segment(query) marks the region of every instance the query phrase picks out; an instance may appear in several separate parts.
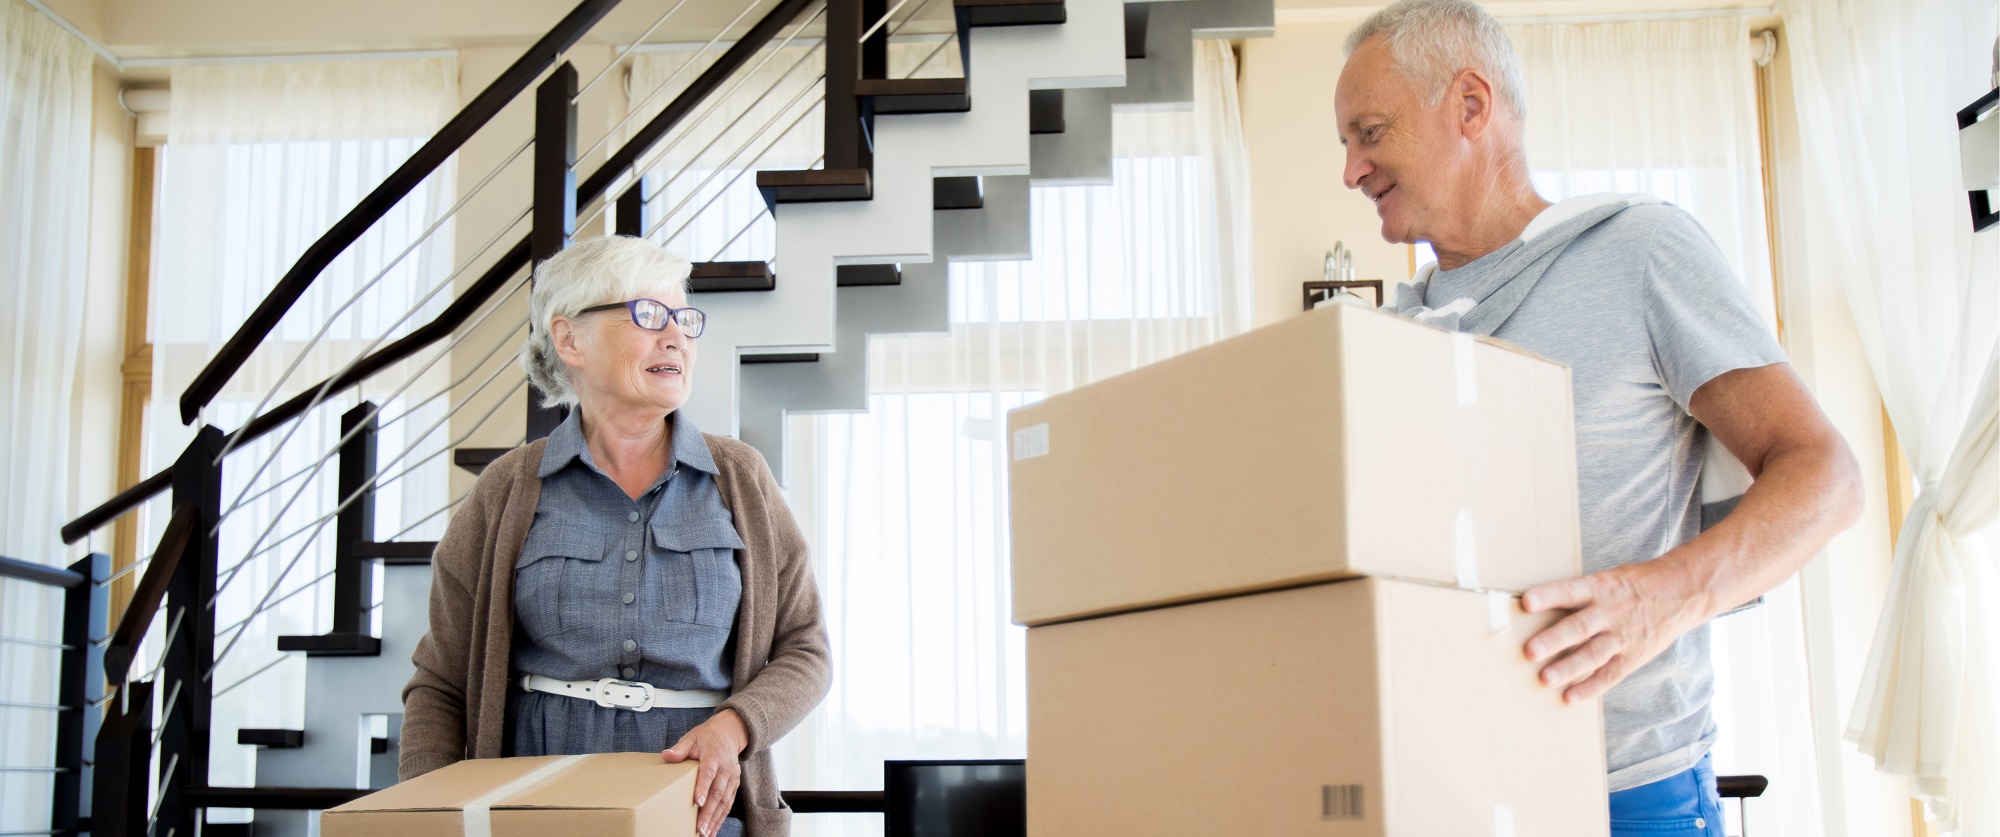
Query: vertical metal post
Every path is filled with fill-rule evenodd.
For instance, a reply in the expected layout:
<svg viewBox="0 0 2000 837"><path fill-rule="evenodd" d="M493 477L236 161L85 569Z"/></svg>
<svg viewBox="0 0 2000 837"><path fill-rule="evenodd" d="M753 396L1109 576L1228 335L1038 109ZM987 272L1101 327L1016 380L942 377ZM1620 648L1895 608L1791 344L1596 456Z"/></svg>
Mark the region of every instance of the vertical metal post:
<svg viewBox="0 0 2000 837"><path fill-rule="evenodd" d="M203 427L172 470L174 505L192 504L197 512L188 545L169 581L165 605L168 623L180 618L180 629L164 650L164 662L155 688L162 694L163 714L160 719L159 774L160 801L155 827L157 835L172 829L181 834L195 834L196 810L182 804L182 788L208 785L212 692L210 674L214 658L214 611L207 606L217 589L218 540L213 532L220 517L222 431L212 426Z"/></svg>
<svg viewBox="0 0 2000 837"><path fill-rule="evenodd" d="M94 837L142 837L147 831L151 760L152 718L152 683L148 681L126 682L120 695L109 703L109 711L97 738L92 781L92 806L91 829Z"/></svg>
<svg viewBox="0 0 2000 837"><path fill-rule="evenodd" d="M824 168L828 170L861 168L872 169L872 149L867 137L872 123L854 92L866 64L859 39L866 26L865 8L871 0L828 0L825 37L826 41L825 155ZM886 71L886 45L883 60Z"/></svg>
<svg viewBox="0 0 2000 837"><path fill-rule="evenodd" d="M576 119L577 72L572 64L567 62L556 68L535 92L535 145L533 155L533 213L530 237L532 261L536 266L565 249L575 231L576 211L575 195ZM563 412L542 406L542 393L530 383L526 438L530 441L548 436L562 420Z"/></svg>
<svg viewBox="0 0 2000 837"><path fill-rule="evenodd" d="M635 179L631 185L617 197L615 212L615 234L638 237L643 236L652 222L645 197L647 190L645 176Z"/></svg>
<svg viewBox="0 0 2000 837"><path fill-rule="evenodd" d="M378 416L375 404L363 401L341 416L341 435L348 439L338 450L338 484L336 497L344 500L360 491L360 496L337 514L336 525L332 634L357 636L370 634L369 612L374 596L372 566L358 554L358 545L374 538L375 498L371 483L376 474Z"/></svg>
<svg viewBox="0 0 2000 837"><path fill-rule="evenodd" d="M58 831L77 831L90 808L91 766L86 764L86 754L93 754L102 715L95 705L104 692L102 650L91 640L109 633L108 614L109 588L96 583L110 574L111 556L95 552L71 564L69 569L85 578L84 584L65 590L62 641L66 648L61 653L59 668L59 703L71 710L57 714L55 766L64 770L54 775L51 828Z"/></svg>

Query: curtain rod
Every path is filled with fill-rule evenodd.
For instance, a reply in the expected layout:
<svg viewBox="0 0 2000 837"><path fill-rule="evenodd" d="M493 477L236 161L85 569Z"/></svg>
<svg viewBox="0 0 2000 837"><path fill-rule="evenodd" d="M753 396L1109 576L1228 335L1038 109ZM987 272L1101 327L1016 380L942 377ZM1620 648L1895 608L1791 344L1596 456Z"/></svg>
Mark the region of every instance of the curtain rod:
<svg viewBox="0 0 2000 837"><path fill-rule="evenodd" d="M1745 8L1596 14L1592 15L1511 16L1496 16L1496 21L1503 25L1567 25L1615 22L1668 21L1731 17L1748 17L1769 16L1777 14L1776 4L1763 9Z"/></svg>
<svg viewBox="0 0 2000 837"><path fill-rule="evenodd" d="M123 70L124 62L100 42L85 33L66 18L52 10L40 0L25 0L25 2L94 51L98 56L114 67Z"/></svg>
<svg viewBox="0 0 2000 837"><path fill-rule="evenodd" d="M65 17L49 7L41 0L22 0L88 47L117 71L183 66L249 64L387 60L409 60L457 57L457 50L418 50L363 52L196 56L153 58L121 58L102 43L84 32Z"/></svg>
<svg viewBox="0 0 2000 837"><path fill-rule="evenodd" d="M279 54L200 56L131 59L123 59L122 69L142 69L181 66L204 66L254 64L277 64L395 60L412 60L457 57L457 50L417 50L407 51Z"/></svg>
<svg viewBox="0 0 2000 837"><path fill-rule="evenodd" d="M1779 12L1775 4L1765 8L1740 8L1566 15L1495 15L1496 21L1503 25L1549 25L1683 20L1708 18L1772 16ZM1374 7L1277 9L1274 17L1278 23L1357 23L1382 7Z"/></svg>

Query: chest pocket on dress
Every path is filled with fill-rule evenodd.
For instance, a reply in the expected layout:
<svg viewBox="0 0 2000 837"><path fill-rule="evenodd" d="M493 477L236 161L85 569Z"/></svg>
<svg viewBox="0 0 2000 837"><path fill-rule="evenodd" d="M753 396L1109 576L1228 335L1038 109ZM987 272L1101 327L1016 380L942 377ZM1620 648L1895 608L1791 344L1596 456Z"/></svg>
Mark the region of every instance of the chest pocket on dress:
<svg viewBox="0 0 2000 837"><path fill-rule="evenodd" d="M662 614L666 620L728 629L733 628L742 590L741 574L735 559L735 552L745 546L729 520L725 518L677 524L655 523L651 528L654 544L664 552L666 560L659 562L664 576Z"/></svg>
<svg viewBox="0 0 2000 837"><path fill-rule="evenodd" d="M598 539L538 520L527 537L517 562L514 594L516 618L530 637L539 640L573 631L587 624L585 592L595 584L604 555Z"/></svg>

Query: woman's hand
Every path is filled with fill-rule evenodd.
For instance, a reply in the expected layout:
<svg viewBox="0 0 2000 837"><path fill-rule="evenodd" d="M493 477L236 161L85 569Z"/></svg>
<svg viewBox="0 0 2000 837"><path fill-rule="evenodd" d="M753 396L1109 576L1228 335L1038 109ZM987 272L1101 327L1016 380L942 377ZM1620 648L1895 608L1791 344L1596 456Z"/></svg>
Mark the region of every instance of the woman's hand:
<svg viewBox="0 0 2000 837"><path fill-rule="evenodd" d="M666 763L678 763L691 759L700 762L693 794L698 808L697 829L700 837L714 837L729 813L741 780L740 754L747 745L747 731L740 716L732 709L724 709L691 730L669 749L661 753Z"/></svg>

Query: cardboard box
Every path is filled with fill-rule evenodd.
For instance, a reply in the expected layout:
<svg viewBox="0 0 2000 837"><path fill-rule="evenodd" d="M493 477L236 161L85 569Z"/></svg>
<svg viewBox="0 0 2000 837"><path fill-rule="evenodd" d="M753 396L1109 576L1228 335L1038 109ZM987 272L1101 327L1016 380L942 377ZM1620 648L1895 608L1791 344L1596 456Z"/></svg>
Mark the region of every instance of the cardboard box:
<svg viewBox="0 0 2000 837"><path fill-rule="evenodd" d="M1032 625L1363 575L1397 577L1511 591L1581 574L1574 440L1568 369L1497 341L1455 335L1375 311L1342 304L1318 310L1024 407L1009 414L1014 621Z"/></svg>
<svg viewBox="0 0 2000 837"><path fill-rule="evenodd" d="M1520 647L1554 616L1522 614L1513 596L1369 578L1029 629L1027 799L1030 837L1106 834L1183 835L1306 835L1428 837L1601 837L1608 832L1607 790L1600 710L1595 701L1564 707L1557 690L1541 686Z"/></svg>
<svg viewBox="0 0 2000 837"><path fill-rule="evenodd" d="M695 834L696 809L692 801L697 763L665 764L656 752L466 760L328 810L321 816L321 837L410 837L459 834L498 837L545 837L562 834L586 834L596 837L636 835L689 836ZM483 821L477 805L489 807Z"/></svg>

